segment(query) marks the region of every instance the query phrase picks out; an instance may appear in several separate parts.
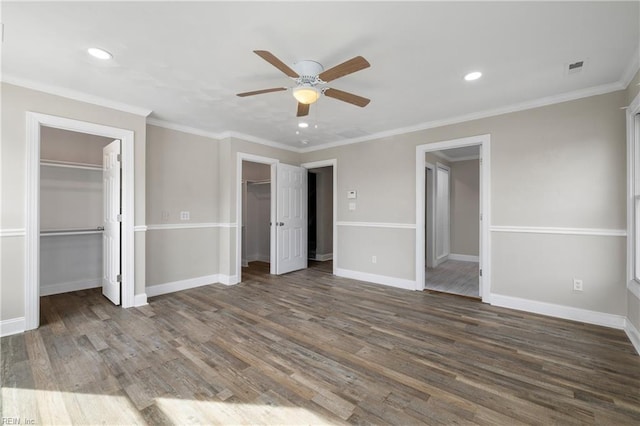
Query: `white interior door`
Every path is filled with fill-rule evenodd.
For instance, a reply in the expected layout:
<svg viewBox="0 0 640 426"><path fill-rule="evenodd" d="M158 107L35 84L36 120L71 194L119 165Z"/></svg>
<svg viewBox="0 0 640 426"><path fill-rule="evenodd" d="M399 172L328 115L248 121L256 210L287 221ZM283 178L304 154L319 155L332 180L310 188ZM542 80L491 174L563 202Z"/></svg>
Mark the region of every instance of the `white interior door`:
<svg viewBox="0 0 640 426"><path fill-rule="evenodd" d="M115 304L119 306L121 295L121 227L121 166L120 160L121 144L118 139L103 148L103 228L103 268L102 293Z"/></svg>
<svg viewBox="0 0 640 426"><path fill-rule="evenodd" d="M307 172L305 168L282 164L277 165L277 185L276 238L276 274L282 274L293 271L306 268L307 262Z"/></svg>

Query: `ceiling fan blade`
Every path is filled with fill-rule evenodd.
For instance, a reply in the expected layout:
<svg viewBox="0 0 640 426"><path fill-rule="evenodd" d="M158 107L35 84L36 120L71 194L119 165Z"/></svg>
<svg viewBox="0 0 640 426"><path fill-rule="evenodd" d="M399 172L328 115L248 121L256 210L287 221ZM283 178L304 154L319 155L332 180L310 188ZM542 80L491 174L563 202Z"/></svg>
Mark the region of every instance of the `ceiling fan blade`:
<svg viewBox="0 0 640 426"><path fill-rule="evenodd" d="M238 92L237 96L242 97L250 96L267 93L275 92L280 91L285 91L289 89L282 87L278 87L280 88L275 88L265 89L247 92L239 93Z"/></svg>
<svg viewBox="0 0 640 426"><path fill-rule="evenodd" d="M347 61L333 67L319 74L318 77L325 82L329 82L336 79L358 71L366 68L371 67L369 63L366 59L361 56L357 56Z"/></svg>
<svg viewBox="0 0 640 426"><path fill-rule="evenodd" d="M360 107L364 107L370 103L370 99L365 98L354 94L336 89L329 88L324 91L324 93L326 96L346 102Z"/></svg>
<svg viewBox="0 0 640 426"><path fill-rule="evenodd" d="M308 104L304 104L299 102L298 105L297 113L297 117L307 116L309 112L309 109L310 105Z"/></svg>
<svg viewBox="0 0 640 426"><path fill-rule="evenodd" d="M258 50L253 51L262 58L277 68L281 71L288 76L292 78L297 78L300 76L296 72L275 56L271 53L267 51Z"/></svg>

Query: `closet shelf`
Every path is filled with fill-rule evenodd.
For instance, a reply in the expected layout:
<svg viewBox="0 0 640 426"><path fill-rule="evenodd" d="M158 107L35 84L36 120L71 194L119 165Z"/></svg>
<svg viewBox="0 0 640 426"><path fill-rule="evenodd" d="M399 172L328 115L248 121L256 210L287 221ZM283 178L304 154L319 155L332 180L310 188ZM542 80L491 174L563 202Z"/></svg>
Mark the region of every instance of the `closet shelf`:
<svg viewBox="0 0 640 426"><path fill-rule="evenodd" d="M53 229L41 230L40 235L41 237L50 236L63 236L80 235L99 234L103 233L104 229L102 226L94 228L83 228L57 229Z"/></svg>
<svg viewBox="0 0 640 426"><path fill-rule="evenodd" d="M42 159L40 162L40 166L70 168L90 170L97 171L102 171L103 169L102 165L83 163L70 162L53 160L48 160Z"/></svg>

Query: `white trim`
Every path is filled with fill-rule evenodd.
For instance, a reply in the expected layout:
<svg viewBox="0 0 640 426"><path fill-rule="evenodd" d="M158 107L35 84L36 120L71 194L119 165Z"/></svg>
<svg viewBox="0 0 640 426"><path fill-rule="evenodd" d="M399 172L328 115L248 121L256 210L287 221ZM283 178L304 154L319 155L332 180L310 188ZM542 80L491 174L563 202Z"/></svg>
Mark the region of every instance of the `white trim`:
<svg viewBox="0 0 640 426"><path fill-rule="evenodd" d="M371 222L363 222L343 221L339 221L335 223L339 226L361 227L384 228L407 229L415 229L417 225L408 223L393 223Z"/></svg>
<svg viewBox="0 0 640 426"><path fill-rule="evenodd" d="M639 283L634 280L630 280L627 285L627 289L636 297L640 300L640 283Z"/></svg>
<svg viewBox="0 0 640 426"><path fill-rule="evenodd" d="M578 308L525 299L497 294L491 294L491 304L496 306L565 319L619 329L624 329L626 321L624 316L605 313Z"/></svg>
<svg viewBox="0 0 640 426"><path fill-rule="evenodd" d="M14 318L6 320L0 321L0 337L4 337L25 332L25 326L26 322L25 317L17 317L19 318Z"/></svg>
<svg viewBox="0 0 640 426"><path fill-rule="evenodd" d="M521 233L550 234L573 235L600 236L623 237L627 236L626 230L622 229L609 229L587 228L550 227L513 226L491 226L490 230L494 232Z"/></svg>
<svg viewBox="0 0 640 426"><path fill-rule="evenodd" d="M238 225L234 223L176 223L172 224L151 224L146 226L147 231L162 230L190 229L217 228L232 228Z"/></svg>
<svg viewBox="0 0 640 426"><path fill-rule="evenodd" d="M150 125L180 132L208 138L218 140L224 139L225 135L221 133L212 132L180 124L148 117L145 124Z"/></svg>
<svg viewBox="0 0 640 426"><path fill-rule="evenodd" d="M332 167L332 182L333 216L332 221L333 225L332 230L333 234L332 241L333 241L332 248L331 259L335 259L332 266L332 274L336 275L338 252L338 234L337 230L338 222L337 217L338 219L338 167L337 158L332 159L322 160L300 164L301 166L307 169L311 169L325 167ZM323 260L329 260L328 258Z"/></svg>
<svg viewBox="0 0 640 426"><path fill-rule="evenodd" d="M474 255L470 255L458 254L450 253L448 257L449 260L463 261L468 262L472 262L479 263L479 256Z"/></svg>
<svg viewBox="0 0 640 426"><path fill-rule="evenodd" d="M164 294L175 292L207 285L214 284L219 282L219 274L210 275L187 279L156 285L145 287L147 297L152 297Z"/></svg>
<svg viewBox="0 0 640 426"><path fill-rule="evenodd" d="M218 274L218 281L216 281L220 284L227 285L227 286L234 285L239 283L239 279L237 275Z"/></svg>
<svg viewBox="0 0 640 426"><path fill-rule="evenodd" d="M333 258L333 253L328 253L326 254L316 254L314 259L312 260L321 261L325 261L332 260ZM337 262L334 262L334 269L335 267L335 263Z"/></svg>
<svg viewBox="0 0 640 426"><path fill-rule="evenodd" d="M124 129L33 112L26 112L26 157L25 180L26 184L25 209L26 223L25 254L25 328L30 330L38 327L40 310L39 295L40 219L39 215L40 205L39 187L40 183L40 128L43 126L102 136L121 140L122 146L122 247L121 251L122 295L121 303L123 308L132 307L134 303L135 273L134 228L135 207L134 190L135 186L134 175L134 150L135 136L133 131Z"/></svg>
<svg viewBox="0 0 640 426"><path fill-rule="evenodd" d="M631 322L627 318L625 325L624 330L635 349L640 356L640 333Z"/></svg>
<svg viewBox="0 0 640 426"><path fill-rule="evenodd" d="M640 52L635 48L633 55L623 73L619 81L623 87L623 88L627 88L640 68Z"/></svg>
<svg viewBox="0 0 640 426"><path fill-rule="evenodd" d="M0 229L0 237L10 237L25 236L27 231L23 228L16 228L14 229Z"/></svg>
<svg viewBox="0 0 640 426"><path fill-rule="evenodd" d="M95 279L91 280L86 280L53 284L51 285L40 285L40 296L45 296L64 293L95 288L101 287L102 283L101 279Z"/></svg>
<svg viewBox="0 0 640 426"><path fill-rule="evenodd" d="M392 287L408 290L415 290L416 286L415 281L411 280L368 273L344 269L340 268L336 268L336 275L338 276L352 279L371 283L380 284Z"/></svg>
<svg viewBox="0 0 640 426"><path fill-rule="evenodd" d="M62 161L52 160L41 160L40 163L41 166L50 167L64 168L69 169L78 169L94 171L98 172L102 172L104 166L95 164L83 163L79 163Z"/></svg>
<svg viewBox="0 0 640 426"><path fill-rule="evenodd" d="M114 101L74 90L57 86L42 83L3 73L2 78L2 82L62 97L100 106L116 110L125 112L139 116L146 117L151 114L152 110Z"/></svg>
<svg viewBox="0 0 640 426"><path fill-rule="evenodd" d="M478 145L480 146L480 188L481 198L480 206L482 219L480 223L480 268L482 272L480 283L480 294L483 302L487 303L491 302L491 235L489 231L491 222L491 153L490 146L491 138L489 134L475 136L445 141L430 143L416 146L416 227L416 244L415 251L416 257L415 262L416 290L424 290L426 265L425 247L425 216L426 208L425 185L426 170L425 165L425 154L432 151Z"/></svg>
<svg viewBox="0 0 640 426"><path fill-rule="evenodd" d="M134 296L134 307L139 307L143 306L148 305L147 296L146 292L141 294L138 294Z"/></svg>
<svg viewBox="0 0 640 426"><path fill-rule="evenodd" d="M270 261L270 255L262 254L258 253L254 253L254 254L245 256L247 258L242 261L246 260L247 264L249 262L257 261L269 263Z"/></svg>
<svg viewBox="0 0 640 426"><path fill-rule="evenodd" d="M234 131L227 131L223 133L224 138L233 138L242 140L279 149L286 150L284 151L300 152L299 148L277 142L262 138L238 132Z"/></svg>
<svg viewBox="0 0 640 426"><path fill-rule="evenodd" d="M134 232L146 232L148 229L149 228L145 225L136 225L138 226L134 226Z"/></svg>
<svg viewBox="0 0 640 426"><path fill-rule="evenodd" d="M270 186L271 197L270 204L270 223L275 222L276 218L277 192L277 166L280 160L273 158L260 156L241 152L237 152L236 161L236 223L234 224L236 229L236 256L235 260L236 266L236 274L225 279L224 284L234 284L241 281L242 267L242 256L241 252L242 248L242 190L243 186L242 179L242 165L243 161L253 162L270 165L270 179L272 183ZM276 268L277 252L276 247L276 233L275 226L270 226L270 274L276 274Z"/></svg>
<svg viewBox="0 0 640 426"><path fill-rule="evenodd" d="M621 82L614 82L616 83L607 84L579 90L562 94L550 96L494 109L481 111L454 117L422 123L413 126L409 126L376 133L361 137L332 142L316 146L299 149L300 154L358 143L401 135L475 120L516 112L532 109L608 93L625 89L627 87Z"/></svg>

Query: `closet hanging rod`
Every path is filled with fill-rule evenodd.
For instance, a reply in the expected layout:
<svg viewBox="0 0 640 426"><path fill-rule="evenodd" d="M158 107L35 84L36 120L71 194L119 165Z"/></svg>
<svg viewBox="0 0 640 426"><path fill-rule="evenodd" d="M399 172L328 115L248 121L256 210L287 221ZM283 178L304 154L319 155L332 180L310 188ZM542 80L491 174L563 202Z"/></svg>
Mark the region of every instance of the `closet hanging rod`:
<svg viewBox="0 0 640 426"><path fill-rule="evenodd" d="M96 234L104 232L104 227L100 226L95 228L71 229L64 229L42 230L40 233L41 236L56 236L73 235L77 235Z"/></svg>

